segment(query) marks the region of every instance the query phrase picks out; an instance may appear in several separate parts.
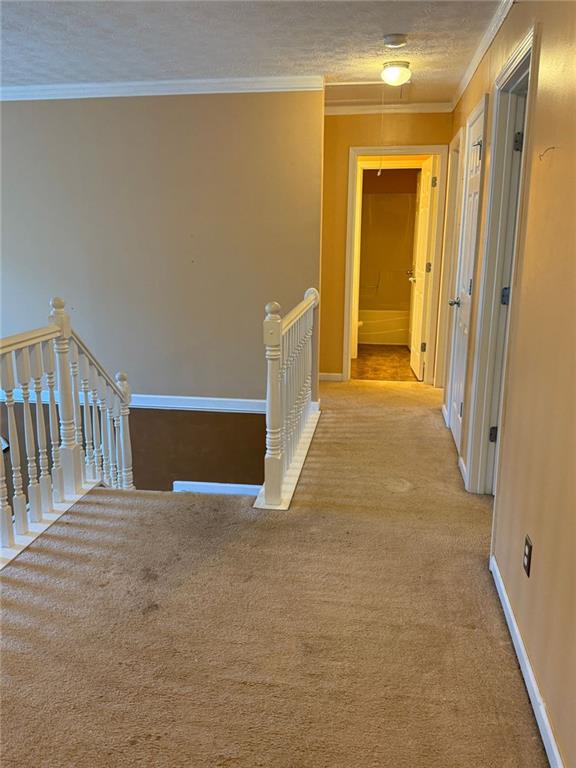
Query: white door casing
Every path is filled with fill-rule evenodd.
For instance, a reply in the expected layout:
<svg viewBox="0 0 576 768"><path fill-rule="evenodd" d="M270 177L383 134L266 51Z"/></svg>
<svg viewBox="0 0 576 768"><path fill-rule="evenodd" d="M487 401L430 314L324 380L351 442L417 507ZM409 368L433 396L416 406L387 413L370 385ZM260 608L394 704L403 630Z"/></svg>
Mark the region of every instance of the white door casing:
<svg viewBox="0 0 576 768"><path fill-rule="evenodd" d="M465 403L464 399L469 341L473 279L478 243L478 217L480 209L483 169L483 150L485 130L486 96L468 118L466 128L466 161L463 218L458 264L455 295L451 300L454 314L450 382L449 424L457 448L460 454Z"/></svg>
<svg viewBox="0 0 576 768"><path fill-rule="evenodd" d="M423 381L426 356L422 346L426 341L426 311L428 274L426 266L429 259L431 227L432 203L433 189L432 184L434 159L430 157L422 165L419 180L417 206L418 214L415 234L414 257L411 293L410 318L410 365L418 380Z"/></svg>
<svg viewBox="0 0 576 768"><path fill-rule="evenodd" d="M361 181L364 170L381 168L386 169L422 168L422 163L432 155L434 159L434 175L438 178L433 199L432 214L433 222L428 261L432 262L432 274L428 276L429 292L424 314L426 329L425 336L431 349L430 364L425 367L424 382L434 384L434 353L442 252L442 239L444 204L446 184L447 147L443 145L413 145L408 146L351 147L349 157L347 234L346 243L346 263L342 367L341 380L349 380L351 370L351 359L356 356L357 342L358 304L360 260L360 236L358 230L361 223Z"/></svg>

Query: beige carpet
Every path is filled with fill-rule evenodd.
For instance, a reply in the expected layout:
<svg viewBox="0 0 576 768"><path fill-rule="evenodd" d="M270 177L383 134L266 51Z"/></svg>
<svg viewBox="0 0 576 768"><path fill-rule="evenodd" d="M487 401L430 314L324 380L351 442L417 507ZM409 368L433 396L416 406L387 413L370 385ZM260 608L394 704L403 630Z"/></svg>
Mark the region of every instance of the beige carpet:
<svg viewBox="0 0 576 768"><path fill-rule="evenodd" d="M463 492L452 445L439 413L439 394L420 384L357 382L327 385L322 392L323 414L291 512L253 511L250 498L94 491L4 572L2 739L4 768L153 768L531 768L547 764L487 565L490 530L490 503Z"/></svg>

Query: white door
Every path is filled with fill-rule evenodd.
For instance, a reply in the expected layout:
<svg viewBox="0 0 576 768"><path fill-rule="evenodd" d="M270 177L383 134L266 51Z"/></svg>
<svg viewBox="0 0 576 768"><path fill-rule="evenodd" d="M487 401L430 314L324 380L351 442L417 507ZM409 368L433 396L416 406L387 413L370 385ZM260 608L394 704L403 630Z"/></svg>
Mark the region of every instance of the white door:
<svg viewBox="0 0 576 768"><path fill-rule="evenodd" d="M467 124L466 139L466 165L462 230L455 293L449 302L454 313L449 412L449 425L459 452L461 446L462 424L465 405L464 398L471 312L472 283L476 257L478 234L478 219L481 191L485 112L485 104L484 99L470 117Z"/></svg>
<svg viewBox="0 0 576 768"><path fill-rule="evenodd" d="M426 356L424 346L425 340L425 309L427 273L426 268L430 246L429 239L431 229L432 197L432 186L434 158L430 157L423 163L419 179L417 199L417 214L414 245L414 256L412 273L410 277L411 285L410 323L410 365L418 380L422 381L424 377L424 368Z"/></svg>

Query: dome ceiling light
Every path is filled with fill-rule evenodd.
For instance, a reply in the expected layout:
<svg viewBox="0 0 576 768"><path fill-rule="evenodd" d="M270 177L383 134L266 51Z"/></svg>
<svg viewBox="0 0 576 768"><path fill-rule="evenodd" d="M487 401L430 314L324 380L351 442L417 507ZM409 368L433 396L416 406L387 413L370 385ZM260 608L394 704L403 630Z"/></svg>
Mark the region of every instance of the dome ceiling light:
<svg viewBox="0 0 576 768"><path fill-rule="evenodd" d="M382 80L387 84L393 86L402 86L410 81L412 74L409 62L405 61L390 61L383 64L381 75Z"/></svg>

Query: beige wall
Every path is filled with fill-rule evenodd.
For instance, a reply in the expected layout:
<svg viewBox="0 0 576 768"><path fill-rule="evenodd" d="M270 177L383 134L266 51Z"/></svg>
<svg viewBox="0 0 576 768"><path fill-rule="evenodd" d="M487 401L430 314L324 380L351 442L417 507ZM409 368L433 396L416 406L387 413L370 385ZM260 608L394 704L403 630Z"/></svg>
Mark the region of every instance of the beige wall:
<svg viewBox="0 0 576 768"><path fill-rule="evenodd" d="M320 368L322 372L340 373L342 369L347 213L349 147L366 146L392 146L434 144L448 144L452 134L452 114L388 114L382 120L380 115L334 115L325 117L324 152L323 219L321 291L322 295L321 320Z"/></svg>
<svg viewBox="0 0 576 768"><path fill-rule="evenodd" d="M135 391L140 393L259 398L264 396L265 374L261 326L265 302L276 299L287 309L301 299L305 288L319 283L323 100L322 92L146 97L2 104L2 336L45 324L51 295L62 295L71 307L74 325L110 370L125 368Z"/></svg>
<svg viewBox="0 0 576 768"><path fill-rule="evenodd" d="M576 324L572 315L576 290L576 198L574 188L576 165L576 4L565 2L523 2L513 6L508 17L455 110L454 131L461 125L483 94L491 92L495 78L517 44L535 22L539 25L541 48L536 96L528 129L527 168L529 176L524 235L518 255L514 281L504 418L500 435L500 468L497 487L495 555L566 766L576 766L576 558L574 552L576 537L576 419L574 389L576 378ZM533 542L532 574L528 580L522 568L523 541L527 533ZM552 145L559 147L540 160L538 154ZM487 211L485 195L482 225ZM492 118L490 102L489 132Z"/></svg>
<svg viewBox="0 0 576 768"><path fill-rule="evenodd" d="M417 182L418 170L384 170L379 177L377 170L368 170L363 172L359 308L373 310L408 310L410 306L410 284L406 273L412 266Z"/></svg>

